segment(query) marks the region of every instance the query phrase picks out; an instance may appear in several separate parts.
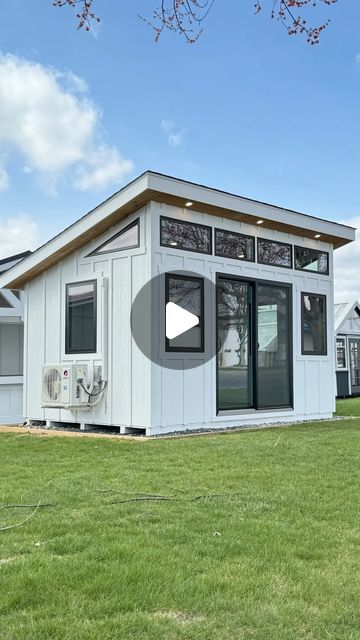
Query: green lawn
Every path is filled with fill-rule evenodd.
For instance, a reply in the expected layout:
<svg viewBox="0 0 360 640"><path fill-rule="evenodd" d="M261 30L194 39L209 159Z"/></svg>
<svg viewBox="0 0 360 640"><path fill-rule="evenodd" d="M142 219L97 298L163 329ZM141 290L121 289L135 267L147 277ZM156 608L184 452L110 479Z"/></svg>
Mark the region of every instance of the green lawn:
<svg viewBox="0 0 360 640"><path fill-rule="evenodd" d="M338 399L336 405L337 415L344 416L360 416L360 397L353 397L355 398Z"/></svg>
<svg viewBox="0 0 360 640"><path fill-rule="evenodd" d="M358 640L360 625L360 419L199 437L142 442L107 439L56 438L9 434L0 435L0 488L2 505L52 503L53 507L39 509L22 527L0 532L0 640L278 640ZM20 522L33 511L29 509L1 509L0 527ZM170 501L139 501L111 504L115 500L140 497L140 492L174 496ZM194 500L197 495L222 495Z"/></svg>

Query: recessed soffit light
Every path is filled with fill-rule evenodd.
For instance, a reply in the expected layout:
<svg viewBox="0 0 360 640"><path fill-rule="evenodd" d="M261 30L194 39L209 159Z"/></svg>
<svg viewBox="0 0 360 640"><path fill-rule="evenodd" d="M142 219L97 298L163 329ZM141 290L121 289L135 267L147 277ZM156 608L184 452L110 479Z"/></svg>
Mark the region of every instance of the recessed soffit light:
<svg viewBox="0 0 360 640"><path fill-rule="evenodd" d="M263 224L264 221L260 219L261 220L257 220L256 224L259 225Z"/></svg>
<svg viewBox="0 0 360 640"><path fill-rule="evenodd" d="M193 204L193 202L189 201L185 203L185 207L191 207Z"/></svg>
<svg viewBox="0 0 360 640"><path fill-rule="evenodd" d="M317 233L319 234L315 234L314 238L317 239L319 239L321 236L321 234Z"/></svg>

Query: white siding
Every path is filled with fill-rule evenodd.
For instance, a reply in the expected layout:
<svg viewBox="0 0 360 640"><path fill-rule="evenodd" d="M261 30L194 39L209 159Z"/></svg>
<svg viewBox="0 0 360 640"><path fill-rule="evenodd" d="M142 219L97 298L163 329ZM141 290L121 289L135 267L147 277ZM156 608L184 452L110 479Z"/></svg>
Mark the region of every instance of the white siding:
<svg viewBox="0 0 360 640"><path fill-rule="evenodd" d="M150 413L150 364L133 343L130 327L130 315L131 305L140 287L150 278L150 261L147 238L150 228L150 216L146 217L143 209L110 229L95 240L30 282L27 287L27 333L26 366L27 378L25 402L25 413L28 419L119 426L123 428L133 426L141 428L149 427ZM91 410L73 410L42 408L41 396L42 386L41 372L43 364L88 363L91 376L94 365L103 365L107 356L108 363L108 384L102 401ZM97 279L97 350L96 354L70 355L65 353L65 296L66 284L87 279ZM140 247L89 258L89 253L136 218L140 218ZM103 303L105 294L108 300Z"/></svg>
<svg viewBox="0 0 360 640"><path fill-rule="evenodd" d="M264 410L242 412L235 416L216 413L216 357L197 368L180 371L152 365L152 431L157 433L194 427L198 428L231 426L300 419L330 417L334 406L333 378L334 362L333 347L333 307L332 246L327 244L246 224L236 221L157 203L152 204L153 244L152 275L173 270L193 271L215 282L217 274L237 275L241 277L292 284L293 296L293 361L294 409ZM312 248L328 251L330 262L330 276L325 276L313 273L222 258L213 255L207 256L177 249L161 247L159 240L159 221L160 215L201 223L210 226ZM301 292L326 294L327 300L327 356L302 356L301 351ZM212 322L205 339L215 342L215 302L213 302ZM200 363L202 354L196 354ZM182 358L191 357L181 353ZM164 357L173 358L173 353Z"/></svg>

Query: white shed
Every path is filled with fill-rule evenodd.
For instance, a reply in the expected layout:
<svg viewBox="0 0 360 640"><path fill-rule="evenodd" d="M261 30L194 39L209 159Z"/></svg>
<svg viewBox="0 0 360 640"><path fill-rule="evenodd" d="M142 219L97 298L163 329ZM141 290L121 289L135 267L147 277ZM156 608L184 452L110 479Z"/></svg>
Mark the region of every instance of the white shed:
<svg viewBox="0 0 360 640"><path fill-rule="evenodd" d="M23 316L23 293L15 289L0 289L0 424L15 424L23 422ZM31 253L29 251L0 260L0 276Z"/></svg>
<svg viewBox="0 0 360 640"><path fill-rule="evenodd" d="M336 351L336 383L337 397L344 397L352 395L360 395L360 305L357 300L351 303L341 303L335 305L335 329Z"/></svg>
<svg viewBox="0 0 360 640"><path fill-rule="evenodd" d="M117 427L122 434L140 430L148 435L180 431L332 417L334 406L333 250L354 240L354 228L155 173L146 172L0 277L0 287L26 289L25 329L25 414L27 419L58 423ZM168 330L167 317L170 303L196 320L194 327L176 337ZM151 334L151 355L132 334L131 312ZM147 304L137 306L138 294L149 281L158 285L145 289Z"/></svg>

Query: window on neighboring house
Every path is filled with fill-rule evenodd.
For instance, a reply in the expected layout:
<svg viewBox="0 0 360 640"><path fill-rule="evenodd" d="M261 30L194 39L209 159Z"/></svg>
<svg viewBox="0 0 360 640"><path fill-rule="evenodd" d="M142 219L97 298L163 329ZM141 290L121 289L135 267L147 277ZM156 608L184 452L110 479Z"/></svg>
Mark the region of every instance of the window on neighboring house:
<svg viewBox="0 0 360 640"><path fill-rule="evenodd" d="M294 248L294 253L295 269L302 270L311 271L326 275L329 275L329 255L327 252L296 246Z"/></svg>
<svg viewBox="0 0 360 640"><path fill-rule="evenodd" d="M204 282L203 278L192 277L173 274L166 274L165 286L166 288L166 304L171 302L179 306L189 312L195 315L199 318L199 324L171 340L166 337L166 351L183 352L204 352Z"/></svg>
<svg viewBox="0 0 360 640"><path fill-rule="evenodd" d="M326 333L327 329L326 314L326 295L303 293L301 295L302 321L302 355L327 355L327 338Z"/></svg>
<svg viewBox="0 0 360 640"><path fill-rule="evenodd" d="M0 292L0 308L13 308L13 306L4 295Z"/></svg>
<svg viewBox="0 0 360 640"><path fill-rule="evenodd" d="M23 375L23 335L24 329L22 324L10 323L0 323L0 376L19 376Z"/></svg>
<svg viewBox="0 0 360 640"><path fill-rule="evenodd" d="M230 231L215 229L215 255L222 257L226 257L239 260L254 261L255 257L255 241L253 237Z"/></svg>
<svg viewBox="0 0 360 640"><path fill-rule="evenodd" d="M292 246L288 244L270 240L259 238L257 250L258 252L257 259L258 263L269 265L279 266L287 268L292 268Z"/></svg>
<svg viewBox="0 0 360 640"><path fill-rule="evenodd" d="M67 284L66 289L66 344L65 349L66 353L96 353L96 280L83 282Z"/></svg>
<svg viewBox="0 0 360 640"><path fill-rule="evenodd" d="M345 338L337 338L336 343L336 357L337 369L341 369L346 368L346 342Z"/></svg>
<svg viewBox="0 0 360 640"><path fill-rule="evenodd" d="M212 254L212 231L211 227L203 225L165 217L160 217L160 244L162 246L197 252L208 254Z"/></svg>
<svg viewBox="0 0 360 640"><path fill-rule="evenodd" d="M139 223L139 219L130 224L102 244L96 249L89 254L89 256L94 256L138 247L140 243Z"/></svg>

